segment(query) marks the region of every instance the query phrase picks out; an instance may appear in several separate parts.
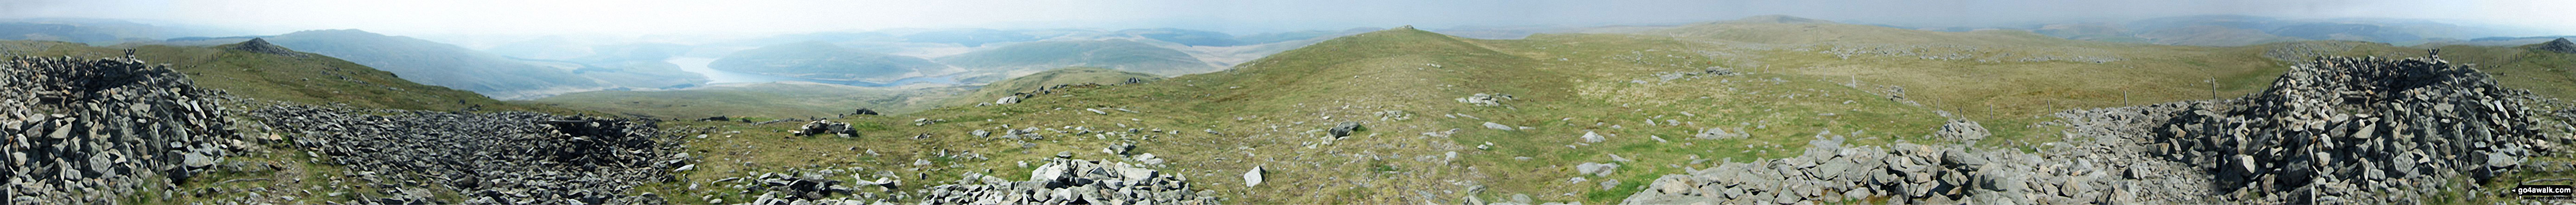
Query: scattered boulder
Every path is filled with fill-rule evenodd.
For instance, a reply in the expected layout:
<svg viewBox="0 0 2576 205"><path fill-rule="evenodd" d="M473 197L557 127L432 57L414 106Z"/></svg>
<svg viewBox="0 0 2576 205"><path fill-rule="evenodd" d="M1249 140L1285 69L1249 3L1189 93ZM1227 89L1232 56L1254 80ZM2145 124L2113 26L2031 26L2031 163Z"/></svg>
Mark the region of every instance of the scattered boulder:
<svg viewBox="0 0 2576 205"><path fill-rule="evenodd" d="M1333 137L1349 137L1352 131L1362 129L1360 124L1356 122L1341 122L1329 130L1329 134Z"/></svg>
<svg viewBox="0 0 2576 205"><path fill-rule="evenodd" d="M1597 177L1606 177L1615 169L1621 166L1613 163L1595 163L1585 162L1587 163L1580 164L1576 166L1579 173L1584 174L1593 175Z"/></svg>
<svg viewBox="0 0 2576 205"><path fill-rule="evenodd" d="M1245 187L1251 187L1256 186L1263 182L1263 177L1262 175L1265 170L1263 167L1257 167L1253 169L1246 172L1243 176L1244 181L1246 182Z"/></svg>
<svg viewBox="0 0 2576 205"><path fill-rule="evenodd" d="M1006 96L998 99L992 103L997 105L1002 104L1010 104L1017 103L1021 101L1022 97L1018 95L1013 95L1011 96Z"/></svg>
<svg viewBox="0 0 2576 205"><path fill-rule="evenodd" d="M1493 122L1484 122L1483 126L1490 129L1503 130L1507 131L1516 130L1514 127Z"/></svg>
<svg viewBox="0 0 2576 205"><path fill-rule="evenodd" d="M830 134L845 138L857 135L859 134L851 128L849 124L829 121L827 120L816 120L801 126L797 130L791 131L791 134L798 136L810 136L815 135Z"/></svg>
<svg viewBox="0 0 2576 205"><path fill-rule="evenodd" d="M850 115L881 115L878 112L867 108L859 108L861 109L857 109Z"/></svg>

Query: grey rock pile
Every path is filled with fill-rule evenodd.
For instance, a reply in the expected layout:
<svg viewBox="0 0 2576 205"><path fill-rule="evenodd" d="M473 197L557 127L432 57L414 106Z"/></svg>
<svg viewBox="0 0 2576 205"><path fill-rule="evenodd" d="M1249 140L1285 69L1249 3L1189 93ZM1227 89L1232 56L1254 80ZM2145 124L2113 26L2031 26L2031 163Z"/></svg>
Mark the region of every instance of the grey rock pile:
<svg viewBox="0 0 2576 205"><path fill-rule="evenodd" d="M2559 38L2554 40L2536 45L2534 48L2539 50L2563 53L2576 53L2576 42L2572 42L2564 38Z"/></svg>
<svg viewBox="0 0 2576 205"><path fill-rule="evenodd" d="M123 57L95 59L13 57L0 61L0 135L5 135L6 166L0 166L0 181L7 183L0 190L12 204L114 204L123 195L140 191L165 189L148 184L180 184L196 173L204 172L238 149L237 138L218 103L222 92L201 89L166 65L149 65L129 54Z"/></svg>
<svg viewBox="0 0 2576 205"><path fill-rule="evenodd" d="M1980 140L1990 135L1988 131L1977 122L1957 119L1950 120L1936 132L1935 136L1941 139L1950 140L1958 142L1974 142Z"/></svg>
<svg viewBox="0 0 2576 205"><path fill-rule="evenodd" d="M2205 187L2193 186L2195 177L2168 174L2182 167L2171 163L2113 163L2121 159L2150 159L2143 156L2084 152L2080 149L2046 150L2046 156L2010 151L1972 152L1963 147L1901 143L1889 147L1845 146L1839 138L1811 140L1810 147L1799 156L1746 163L1723 163L1708 169L1693 169L1682 175L1665 175L1622 202L1626 204L1794 204L1803 202L1850 201L1881 197L1893 204L2061 204L2122 202L2135 203L2210 203L2192 196L2206 195Z"/></svg>
<svg viewBox="0 0 2576 205"><path fill-rule="evenodd" d="M460 113L396 110L365 110L294 105L277 105L253 111L250 115L294 137L295 144L327 163L342 165L355 180L350 186L373 186L385 193L354 193L369 203L406 204L603 204L661 203L662 199L649 195L626 195L636 184L674 180L668 172L691 161L681 148L679 135L661 135L652 122L560 116L528 112ZM434 201L427 190L453 190L463 201Z"/></svg>
<svg viewBox="0 0 2576 205"><path fill-rule="evenodd" d="M2158 105L2177 110L2153 134L2158 137L2149 148L2176 161L2206 165L2202 168L2215 175L2220 190L2266 193L2266 201L2311 202L2409 203L2440 194L2441 190L2479 187L2449 187L2443 182L2463 176L2481 183L2516 169L2524 157L2551 147L2532 146L2563 143L2564 139L2543 139L2530 112L2516 99L2529 98L2528 91L2502 89L2486 74L2433 57L2398 59L2332 57L2319 59L2294 67L2266 91L2235 100Z"/></svg>
<svg viewBox="0 0 2576 205"><path fill-rule="evenodd" d="M1035 169L1028 180L1012 181L987 175L968 173L952 184L930 187L929 196L921 203L928 204L1217 204L1212 191L1194 191L1184 176L1139 167L1120 162L1105 162L1069 159L1051 159L1048 163Z"/></svg>
<svg viewBox="0 0 2576 205"><path fill-rule="evenodd" d="M799 127L790 133L796 136L808 136L829 134L841 137L851 137L859 134L851 128L849 124L824 120L815 120Z"/></svg>
<svg viewBox="0 0 2576 205"><path fill-rule="evenodd" d="M2541 137L2527 109L2515 99L2530 99L2528 92L2498 88L2486 75L2433 58L2393 60L2370 58L2322 58L2293 68L2267 91L2238 99L2068 111L2054 115L2062 119L2042 124L2064 126L2064 141L2038 145L2035 152L2008 150L1971 151L1961 146L1900 144L1884 149L1865 146L1843 147L1840 138L1819 136L1801 156L1744 163L1727 163L1660 178L1623 202L1634 204L1785 204L1820 201L1845 201L1884 196L1892 203L2049 204L2092 203L2207 204L2341 204L2415 204L2444 195L2446 190L2484 190L2479 187L2453 187L2452 180L2484 182L2519 169L2524 158L2555 150L2569 139ZM1953 121L1936 134L1970 133L1974 124Z"/></svg>
<svg viewBox="0 0 2576 205"><path fill-rule="evenodd" d="M716 180L717 183L738 183L729 186L743 189L746 194L757 192L756 200L744 201L735 204L756 204L760 205L785 204L855 205L862 204L891 204L884 201L890 198L901 198L900 193L892 192L899 185L898 181L884 176L893 176L892 172L878 172L878 180L867 180L855 173L851 176L858 181L843 181L829 178L832 174L839 174L844 170L827 169L823 170L792 170L787 173L764 173L754 178L729 178ZM721 203L722 199L712 199L713 203ZM870 192L869 187L880 187Z"/></svg>
<svg viewBox="0 0 2576 205"><path fill-rule="evenodd" d="M828 199L824 197L839 194L849 194L854 192L854 188L844 185L842 181L829 179L818 173L809 173L794 175L775 173L769 173L759 176L759 189L768 190L780 196L785 196L789 200L801 199L806 200L813 200ZM766 203L754 203L758 204L768 204Z"/></svg>

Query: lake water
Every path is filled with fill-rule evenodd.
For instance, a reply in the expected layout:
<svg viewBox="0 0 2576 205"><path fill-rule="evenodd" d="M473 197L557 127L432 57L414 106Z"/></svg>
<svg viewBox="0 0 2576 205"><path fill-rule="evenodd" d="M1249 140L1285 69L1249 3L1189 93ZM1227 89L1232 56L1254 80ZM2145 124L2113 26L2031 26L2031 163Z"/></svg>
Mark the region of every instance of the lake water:
<svg viewBox="0 0 2576 205"><path fill-rule="evenodd" d="M786 81L799 81L869 87L886 87L920 83L941 84L959 84L950 76L931 76L907 78L888 83L877 83L858 81L824 80L745 73L718 70L709 68L709 64L716 60L715 58L691 57L676 57L665 61L679 66L684 71L696 73L707 76L710 80L709 84L734 83L756 83Z"/></svg>

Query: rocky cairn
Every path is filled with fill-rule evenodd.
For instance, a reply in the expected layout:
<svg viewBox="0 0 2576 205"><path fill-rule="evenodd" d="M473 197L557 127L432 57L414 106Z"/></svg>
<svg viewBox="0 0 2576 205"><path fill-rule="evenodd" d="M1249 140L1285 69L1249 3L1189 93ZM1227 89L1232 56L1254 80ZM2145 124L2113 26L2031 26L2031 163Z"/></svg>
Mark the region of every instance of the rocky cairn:
<svg viewBox="0 0 2576 205"><path fill-rule="evenodd" d="M225 48L227 49L244 51L256 53L268 54L292 57L305 57L304 54L279 46L269 43L262 38L254 38Z"/></svg>
<svg viewBox="0 0 2576 205"><path fill-rule="evenodd" d="M1841 145L1840 137L1820 135L1801 156L1744 163L1723 163L1712 168L1689 170L1688 174L1663 176L1623 202L1633 204L1789 204L1803 202L1883 199L1895 203L2048 204L2090 203L2273 204L2361 203L2366 204L2415 204L2457 189L2485 189L2476 185L2516 171L2526 157L2561 149L2565 136L2545 137L2521 99L2534 99L2528 92L2500 88L2485 74L2432 57L2403 59L2324 57L2294 67L2266 91L2237 99L2166 103L2146 106L2076 110L2054 114L2062 119L2047 124L2066 126L2064 142L2041 144L2035 153L2010 150L1971 151L1965 146L1900 143L1888 148ZM1972 122L1953 121L1940 129L1940 139L1971 140L1987 134Z"/></svg>
<svg viewBox="0 0 2576 205"><path fill-rule="evenodd" d="M2576 42L2572 42L2564 38L2560 38L2547 42L2535 45L2535 49L2554 52L2565 53L2576 53Z"/></svg>
<svg viewBox="0 0 2576 205"><path fill-rule="evenodd" d="M2273 193L2268 200L2294 203L2325 202L2404 203L2434 196L2447 189L2476 189L2478 184L2516 169L2522 158L2565 141L2542 138L2530 111L2516 99L2530 98L2528 91L2501 89L2487 74L2435 58L2386 59L2337 57L2320 59L2293 68L2265 92L2234 100L2155 105L2177 110L2154 134L2158 137L2147 147L2170 160L2203 165L2222 191ZM2445 187L2452 179L2470 179L2469 187Z"/></svg>
<svg viewBox="0 0 2576 205"><path fill-rule="evenodd" d="M190 183L186 179L211 168L242 146L218 104L223 93L198 88L182 74L164 65L152 65L132 57L130 50L127 56L97 59L11 57L0 63L0 135L6 135L6 166L0 166L6 185L0 188L12 204L113 204L122 196L142 190L166 189L146 185Z"/></svg>
<svg viewBox="0 0 2576 205"><path fill-rule="evenodd" d="M1048 163L1033 170L1029 180L1013 181L987 175L968 173L952 184L930 187L929 196L922 204L1217 204L1211 191L1190 191L1196 189L1186 182L1186 177L1176 174L1169 174L1120 162L1106 162L1070 159L1051 159Z"/></svg>

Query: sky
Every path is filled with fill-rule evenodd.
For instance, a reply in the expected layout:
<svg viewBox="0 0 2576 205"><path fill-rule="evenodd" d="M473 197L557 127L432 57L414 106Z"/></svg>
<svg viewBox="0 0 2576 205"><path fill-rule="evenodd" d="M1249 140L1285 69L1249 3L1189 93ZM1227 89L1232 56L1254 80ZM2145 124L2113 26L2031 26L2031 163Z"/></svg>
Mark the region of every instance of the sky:
<svg viewBox="0 0 2576 205"><path fill-rule="evenodd" d="M2156 17L2227 14L2298 18L2407 18L2436 20L2449 23L2531 30L2559 35L2576 34L2576 1L2544 0L2168 0L2138 1L2042 0L1754 0L1530 1L1526 0L1426 1L1365 0L1272 1L1121 0L1095 1L1035 0L845 1L805 0L356 0L0 0L0 18L101 18L147 20L231 28L255 34L274 34L313 29L358 29L398 35L527 34L740 34L867 30L894 28L1144 28L1167 27L1219 31L1240 34L1302 30L1322 30L1409 25L1426 28L1473 26L1576 26L1666 24L1733 19L1753 15L1780 14L1837 21L1923 27L1992 26L2034 22L2098 21L2114 22Z"/></svg>

